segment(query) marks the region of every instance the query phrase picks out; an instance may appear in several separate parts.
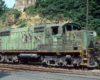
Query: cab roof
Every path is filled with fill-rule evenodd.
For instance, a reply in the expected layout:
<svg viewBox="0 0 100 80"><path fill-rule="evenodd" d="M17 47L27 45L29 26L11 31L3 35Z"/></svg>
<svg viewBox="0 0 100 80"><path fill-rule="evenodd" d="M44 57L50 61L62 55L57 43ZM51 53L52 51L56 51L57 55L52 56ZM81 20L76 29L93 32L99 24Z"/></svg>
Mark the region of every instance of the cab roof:
<svg viewBox="0 0 100 80"><path fill-rule="evenodd" d="M64 23L62 24L49 24L48 28L49 27L59 26L62 27L65 25L69 25L74 27L78 27L80 30L81 28L78 24L72 23Z"/></svg>

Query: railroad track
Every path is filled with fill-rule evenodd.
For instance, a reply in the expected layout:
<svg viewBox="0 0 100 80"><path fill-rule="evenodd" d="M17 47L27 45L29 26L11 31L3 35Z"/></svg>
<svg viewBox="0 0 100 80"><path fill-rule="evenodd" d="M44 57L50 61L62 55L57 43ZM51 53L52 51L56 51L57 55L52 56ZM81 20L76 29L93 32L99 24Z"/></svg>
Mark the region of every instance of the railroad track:
<svg viewBox="0 0 100 80"><path fill-rule="evenodd" d="M25 65L21 64L16 64L18 65L12 64L2 64L1 62L0 67L0 72L31 72L29 71L33 72L32 71L42 72L55 73L69 74L73 74L84 75L93 75L100 76L100 70L97 69L93 70L83 70L77 69L79 70L73 69L68 69L62 68L58 68L50 67L52 68L48 67L44 67L41 65L29 65L23 64Z"/></svg>

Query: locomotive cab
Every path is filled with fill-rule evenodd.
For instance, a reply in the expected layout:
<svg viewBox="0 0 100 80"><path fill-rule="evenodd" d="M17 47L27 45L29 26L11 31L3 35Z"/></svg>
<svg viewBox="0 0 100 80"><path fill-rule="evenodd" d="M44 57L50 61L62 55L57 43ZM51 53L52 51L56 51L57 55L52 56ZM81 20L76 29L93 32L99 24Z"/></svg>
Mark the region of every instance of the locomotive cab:
<svg viewBox="0 0 100 80"><path fill-rule="evenodd" d="M79 25L72 23L67 23L69 24L65 24L63 27L63 33L67 32L68 31L81 30L81 27Z"/></svg>
<svg viewBox="0 0 100 80"><path fill-rule="evenodd" d="M46 28L46 44L50 45L49 46L48 50L53 50L51 49L60 51L69 50L79 50L79 48L75 46L74 47L72 46L76 44L72 44L72 42L75 42L75 37L74 39L75 36L74 31L78 31L82 29L81 28L79 25L72 23L68 23L64 24L60 24L48 25ZM69 42L71 44L66 44ZM78 46L80 46L79 44Z"/></svg>

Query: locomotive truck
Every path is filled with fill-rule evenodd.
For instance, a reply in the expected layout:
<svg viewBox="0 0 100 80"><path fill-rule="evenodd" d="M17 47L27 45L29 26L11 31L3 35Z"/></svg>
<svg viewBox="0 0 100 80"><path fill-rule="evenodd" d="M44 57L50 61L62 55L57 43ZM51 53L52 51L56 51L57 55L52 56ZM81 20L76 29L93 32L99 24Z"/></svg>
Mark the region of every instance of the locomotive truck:
<svg viewBox="0 0 100 80"><path fill-rule="evenodd" d="M19 62L26 62L24 63L33 62L40 62L47 65L54 66L74 66L72 67L78 66L95 67L100 66L100 57L99 44L96 38L97 36L96 31L88 30L82 30L80 26L74 23L65 23L63 24L41 24L37 26L26 27L24 28L9 29L2 31L0 31L0 62L12 63Z"/></svg>

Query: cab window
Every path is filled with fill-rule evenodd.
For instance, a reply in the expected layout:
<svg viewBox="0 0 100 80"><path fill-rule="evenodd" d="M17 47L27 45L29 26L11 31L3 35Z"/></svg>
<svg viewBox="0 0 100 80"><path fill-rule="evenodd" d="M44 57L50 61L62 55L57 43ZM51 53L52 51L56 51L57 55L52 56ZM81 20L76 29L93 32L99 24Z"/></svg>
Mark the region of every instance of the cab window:
<svg viewBox="0 0 100 80"><path fill-rule="evenodd" d="M58 34L58 26L54 26L56 27L51 27L52 31L52 35L54 35Z"/></svg>

